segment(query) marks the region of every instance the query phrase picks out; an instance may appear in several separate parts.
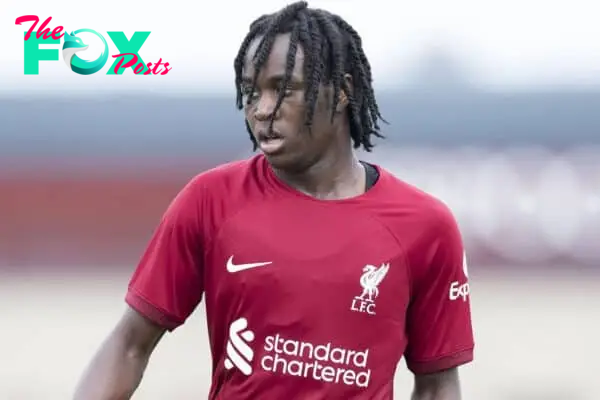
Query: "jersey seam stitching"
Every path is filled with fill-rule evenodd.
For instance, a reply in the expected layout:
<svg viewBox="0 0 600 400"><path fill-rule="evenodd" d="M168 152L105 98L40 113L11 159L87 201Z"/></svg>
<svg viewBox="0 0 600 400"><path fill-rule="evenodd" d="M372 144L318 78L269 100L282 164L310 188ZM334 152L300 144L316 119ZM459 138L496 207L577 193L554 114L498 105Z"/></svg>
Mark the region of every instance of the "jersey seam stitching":
<svg viewBox="0 0 600 400"><path fill-rule="evenodd" d="M428 358L420 360L413 360L409 358L407 358L407 362L414 364L420 364L438 361L444 358L452 357L455 356L474 350L474 346L471 346L464 348L461 350L452 351L445 353L441 355L435 356Z"/></svg>
<svg viewBox="0 0 600 400"><path fill-rule="evenodd" d="M165 317L172 322L181 324L182 320L178 317L175 316L171 313L156 305L151 301L149 300L137 290L134 287L130 286L128 290L136 297L155 309L155 310L159 312Z"/></svg>
<svg viewBox="0 0 600 400"><path fill-rule="evenodd" d="M229 221L236 217L240 214L245 211L249 208L256 206L256 204L261 202L259 200L255 200L250 203L245 205L233 213L225 217L219 225L218 229L214 230L214 235L206 235L208 239L206 248L203 254L203 264L206 264L207 256L209 254L214 250L215 242L218 237ZM205 228L206 232L209 230Z"/></svg>
<svg viewBox="0 0 600 400"><path fill-rule="evenodd" d="M413 290L413 280L411 272L411 264L407 252L406 248L393 231L388 225L388 224L384 222L373 212L369 210L370 217L379 223L392 237L400 249L399 255L403 260L406 265L406 271L405 273L410 283L409 286L409 303L412 298ZM393 258L397 258L397 256Z"/></svg>

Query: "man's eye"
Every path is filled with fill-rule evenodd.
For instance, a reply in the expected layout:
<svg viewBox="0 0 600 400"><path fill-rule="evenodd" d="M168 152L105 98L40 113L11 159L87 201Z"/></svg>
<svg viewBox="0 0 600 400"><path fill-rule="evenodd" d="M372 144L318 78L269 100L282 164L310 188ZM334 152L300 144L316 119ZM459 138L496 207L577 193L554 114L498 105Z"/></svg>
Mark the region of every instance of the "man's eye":
<svg viewBox="0 0 600 400"><path fill-rule="evenodd" d="M258 94L256 90L252 90L252 88L250 87L245 87L243 88L242 89L242 95L248 99L248 101L250 101L255 100L258 96Z"/></svg>
<svg viewBox="0 0 600 400"><path fill-rule="evenodd" d="M283 85L280 85L278 90L281 92L283 91L285 97L286 97L290 96L293 92L291 85L287 85L287 87L283 87Z"/></svg>

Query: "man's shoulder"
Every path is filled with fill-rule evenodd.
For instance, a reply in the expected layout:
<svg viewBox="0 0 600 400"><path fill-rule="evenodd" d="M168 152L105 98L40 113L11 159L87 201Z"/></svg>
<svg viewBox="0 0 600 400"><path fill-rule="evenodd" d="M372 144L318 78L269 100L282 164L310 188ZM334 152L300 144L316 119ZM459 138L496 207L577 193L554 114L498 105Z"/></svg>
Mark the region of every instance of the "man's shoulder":
<svg viewBox="0 0 600 400"><path fill-rule="evenodd" d="M431 230L435 230L455 224L455 218L451 210L447 204L439 198L396 176L382 167L378 167L385 181L384 190L380 191L382 201L387 205L383 209L387 209L385 213L392 216L392 220L396 220L401 225L405 225L408 220L416 224L421 228L416 231Z"/></svg>
<svg viewBox="0 0 600 400"><path fill-rule="evenodd" d="M221 164L200 173L192 178L181 192L180 195L199 205L206 212L216 206L218 210L223 211L227 210L232 211L237 210L241 207L255 203L262 197L264 183L261 178L264 174L264 164L259 156L254 156L250 158L233 161Z"/></svg>
<svg viewBox="0 0 600 400"><path fill-rule="evenodd" d="M385 198L389 199L389 208L381 212L388 229L405 248L407 259L410 265L421 268L429 263L428 258L433 254L433 250L451 253L463 253L462 240L457 221L449 206L438 197L400 179L385 171L387 181Z"/></svg>
<svg viewBox="0 0 600 400"><path fill-rule="evenodd" d="M231 185L244 180L252 176L256 176L257 169L259 168L259 157L255 156L247 159L237 160L221 164L200 173L195 176L190 180L189 185L203 188L210 192L231 187Z"/></svg>

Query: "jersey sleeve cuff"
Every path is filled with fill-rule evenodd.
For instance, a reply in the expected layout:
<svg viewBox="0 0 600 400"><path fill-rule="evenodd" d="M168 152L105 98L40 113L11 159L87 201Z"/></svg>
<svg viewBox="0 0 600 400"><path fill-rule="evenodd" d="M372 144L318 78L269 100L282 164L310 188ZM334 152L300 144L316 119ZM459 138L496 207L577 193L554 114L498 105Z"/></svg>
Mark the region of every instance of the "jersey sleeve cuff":
<svg viewBox="0 0 600 400"><path fill-rule="evenodd" d="M170 331L172 331L182 324L183 322L169 315L151 303L133 289L129 288L125 298L126 303L143 316L154 323Z"/></svg>
<svg viewBox="0 0 600 400"><path fill-rule="evenodd" d="M473 361L474 355L473 347L456 353L425 361L417 361L407 360L407 366L409 370L415 374L426 374L435 373L462 365Z"/></svg>

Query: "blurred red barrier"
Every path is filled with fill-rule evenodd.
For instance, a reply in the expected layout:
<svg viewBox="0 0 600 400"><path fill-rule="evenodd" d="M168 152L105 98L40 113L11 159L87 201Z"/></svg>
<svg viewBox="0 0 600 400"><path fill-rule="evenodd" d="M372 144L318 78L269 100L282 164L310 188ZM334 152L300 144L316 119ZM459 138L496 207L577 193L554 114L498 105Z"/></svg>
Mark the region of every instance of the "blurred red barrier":
<svg viewBox="0 0 600 400"><path fill-rule="evenodd" d="M17 179L0 181L0 231L0 266L47 265L97 265L130 263L135 262L166 206L184 183L186 179L152 181L148 179L76 179L66 178Z"/></svg>
<svg viewBox="0 0 600 400"><path fill-rule="evenodd" d="M461 226L469 259L474 266L508 265L519 268L527 266L572 268L576 266L597 268L600 258L600 247L597 239L600 234L600 150L579 150L564 154L535 149L487 152L482 149L453 150L417 149L391 149L379 153L375 161L399 176L444 200L453 210ZM150 164L151 160L126 166L107 160L93 168L78 168L61 163L21 163L22 170L0 168L0 269L7 272L10 265L22 273L29 267L50 266L85 266L128 265L132 267L136 263L161 215L172 198L194 174L211 166L205 160L201 167L196 161L164 160Z"/></svg>

